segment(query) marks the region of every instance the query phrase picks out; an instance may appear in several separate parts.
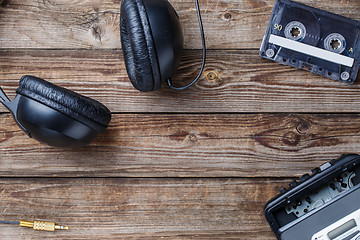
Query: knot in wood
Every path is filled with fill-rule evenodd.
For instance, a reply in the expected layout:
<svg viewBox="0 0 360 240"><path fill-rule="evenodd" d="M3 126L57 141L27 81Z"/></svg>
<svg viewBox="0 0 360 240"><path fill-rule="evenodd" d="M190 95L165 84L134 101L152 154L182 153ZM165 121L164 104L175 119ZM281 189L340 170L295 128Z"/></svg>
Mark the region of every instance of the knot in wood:
<svg viewBox="0 0 360 240"><path fill-rule="evenodd" d="M104 34L104 32L101 26L96 24L97 25L93 25L91 29L92 34L95 38L97 40L100 42L102 41L102 38Z"/></svg>
<svg viewBox="0 0 360 240"><path fill-rule="evenodd" d="M190 134L189 136L189 140L192 142L196 142L197 141L197 137L193 134Z"/></svg>
<svg viewBox="0 0 360 240"><path fill-rule="evenodd" d="M304 135L305 133L306 135L309 129L309 126L305 123L300 123L296 128L296 129L298 133Z"/></svg>
<svg viewBox="0 0 360 240"><path fill-rule="evenodd" d="M229 18L230 20L232 16L231 13L227 12L224 14L224 18L229 20Z"/></svg>
<svg viewBox="0 0 360 240"><path fill-rule="evenodd" d="M217 74L213 72L209 72L207 75L208 80L213 81L218 79L218 78Z"/></svg>
<svg viewBox="0 0 360 240"><path fill-rule="evenodd" d="M297 134L293 132L290 132L286 133L283 137L283 142L288 145L291 146L297 146L299 144L300 140L300 135Z"/></svg>

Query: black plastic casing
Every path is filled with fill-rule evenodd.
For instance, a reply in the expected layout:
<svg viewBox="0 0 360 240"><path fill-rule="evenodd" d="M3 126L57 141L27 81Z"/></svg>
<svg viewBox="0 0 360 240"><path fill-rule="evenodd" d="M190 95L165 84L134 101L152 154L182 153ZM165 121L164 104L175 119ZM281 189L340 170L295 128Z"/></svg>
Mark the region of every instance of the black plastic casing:
<svg viewBox="0 0 360 240"><path fill-rule="evenodd" d="M153 59L154 61L158 61L161 77L162 82L163 82L172 77L175 73L180 63L181 58L181 54L183 47L183 38L182 29L180 23L179 18L176 12L170 3L166 0L143 0L146 10L156 50L157 60Z"/></svg>
<svg viewBox="0 0 360 240"><path fill-rule="evenodd" d="M22 95L18 94L13 101L10 101L0 88L1 98L2 98L1 103L10 110L15 120L19 126L28 136L33 138L40 142L44 143L51 146L63 148L71 148L84 146L90 143L98 135L102 133L106 130L107 126L99 124L89 119L84 119L80 121L74 119L37 101Z"/></svg>
<svg viewBox="0 0 360 240"><path fill-rule="evenodd" d="M330 161L331 166L320 172L312 175L310 178L285 191L284 192L268 202L264 210L266 218L277 238L277 239L282 240L282 236L287 229L286 226L303 221L306 221L306 216L315 215L320 208L310 212L301 218L295 219L289 219L286 215L281 213L288 204L297 200L323 186L327 184L343 173L351 170L360 168L360 156L356 154L349 154L347 155L343 155L338 159ZM333 202L331 201L328 203L324 204L321 208L324 209ZM360 191L360 189L355 188L348 191L349 194L352 191ZM305 239L301 234L297 239ZM310 231L310 229L303 229L303 231ZM342 199L336 199L336 201L340 201Z"/></svg>
<svg viewBox="0 0 360 240"><path fill-rule="evenodd" d="M353 84L358 75L360 63L360 21L355 20L339 15L289 0L276 0L270 20L260 48L260 57L274 61L281 64L301 69L335 80L341 81L346 83ZM304 24L307 28L320 24L319 37L311 34L307 38L319 38L318 43L314 47L325 49L323 44L325 38L331 33L339 33L346 39L346 49L340 55L348 56L354 59L354 63L352 67L346 66L298 52L277 46L269 42L270 36L273 34L281 37L285 37L284 33L285 25L280 24L283 19L291 16L285 14L286 10L292 8L298 8L299 10L305 10L312 14L317 20L317 22L306 22L306 19L295 19ZM272 49L276 51L273 57L269 57L265 54L267 49ZM348 80L344 80L340 77L342 72L348 72L350 75ZM274 26L279 26L282 25L281 30L279 30ZM349 48L353 48L353 53L349 53Z"/></svg>

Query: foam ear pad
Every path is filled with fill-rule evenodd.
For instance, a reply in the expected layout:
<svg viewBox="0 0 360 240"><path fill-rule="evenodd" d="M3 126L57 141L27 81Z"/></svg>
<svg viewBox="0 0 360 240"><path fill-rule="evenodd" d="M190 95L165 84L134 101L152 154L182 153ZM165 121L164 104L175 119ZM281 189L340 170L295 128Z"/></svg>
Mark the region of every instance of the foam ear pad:
<svg viewBox="0 0 360 240"><path fill-rule="evenodd" d="M135 88L143 92L157 90L161 85L161 77L154 43L148 18L144 4L142 0L123 0L121 4L121 14L120 21L121 41L126 67L130 80Z"/></svg>
<svg viewBox="0 0 360 240"><path fill-rule="evenodd" d="M20 81L18 89L16 91L17 93L37 101L79 121L84 117L102 125L107 126L111 119L111 113L109 109L97 101L61 87L57 86L37 77L29 76L23 76Z"/></svg>

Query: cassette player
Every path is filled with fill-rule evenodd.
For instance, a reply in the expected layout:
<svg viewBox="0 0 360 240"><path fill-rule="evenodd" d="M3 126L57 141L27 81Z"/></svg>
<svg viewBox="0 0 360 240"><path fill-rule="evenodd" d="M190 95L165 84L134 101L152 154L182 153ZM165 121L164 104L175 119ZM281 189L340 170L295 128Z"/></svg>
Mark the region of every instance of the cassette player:
<svg viewBox="0 0 360 240"><path fill-rule="evenodd" d="M306 70L326 77L335 80L341 81L352 84L357 77L360 61L360 22L338 15L288 0L277 0L274 7L269 24L260 49L260 56L282 64Z"/></svg>
<svg viewBox="0 0 360 240"><path fill-rule="evenodd" d="M265 216L273 231L279 240L360 240L360 156L356 154L342 155L339 159L336 159L326 163L312 170L312 174L305 174L298 179L290 183L290 188L280 190L280 195L268 202L265 208Z"/></svg>

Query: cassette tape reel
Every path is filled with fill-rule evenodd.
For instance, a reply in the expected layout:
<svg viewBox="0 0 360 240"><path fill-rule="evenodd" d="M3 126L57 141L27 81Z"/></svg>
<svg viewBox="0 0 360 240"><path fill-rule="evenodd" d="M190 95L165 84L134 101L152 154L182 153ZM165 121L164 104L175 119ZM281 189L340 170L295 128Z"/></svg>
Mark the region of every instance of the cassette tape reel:
<svg viewBox="0 0 360 240"><path fill-rule="evenodd" d="M360 61L360 22L355 20L350 19L302 4L287 0L278 0L276 1L268 28L260 49L260 56L282 64L306 70L326 77L335 80L339 80L348 83L353 83L357 77Z"/></svg>

